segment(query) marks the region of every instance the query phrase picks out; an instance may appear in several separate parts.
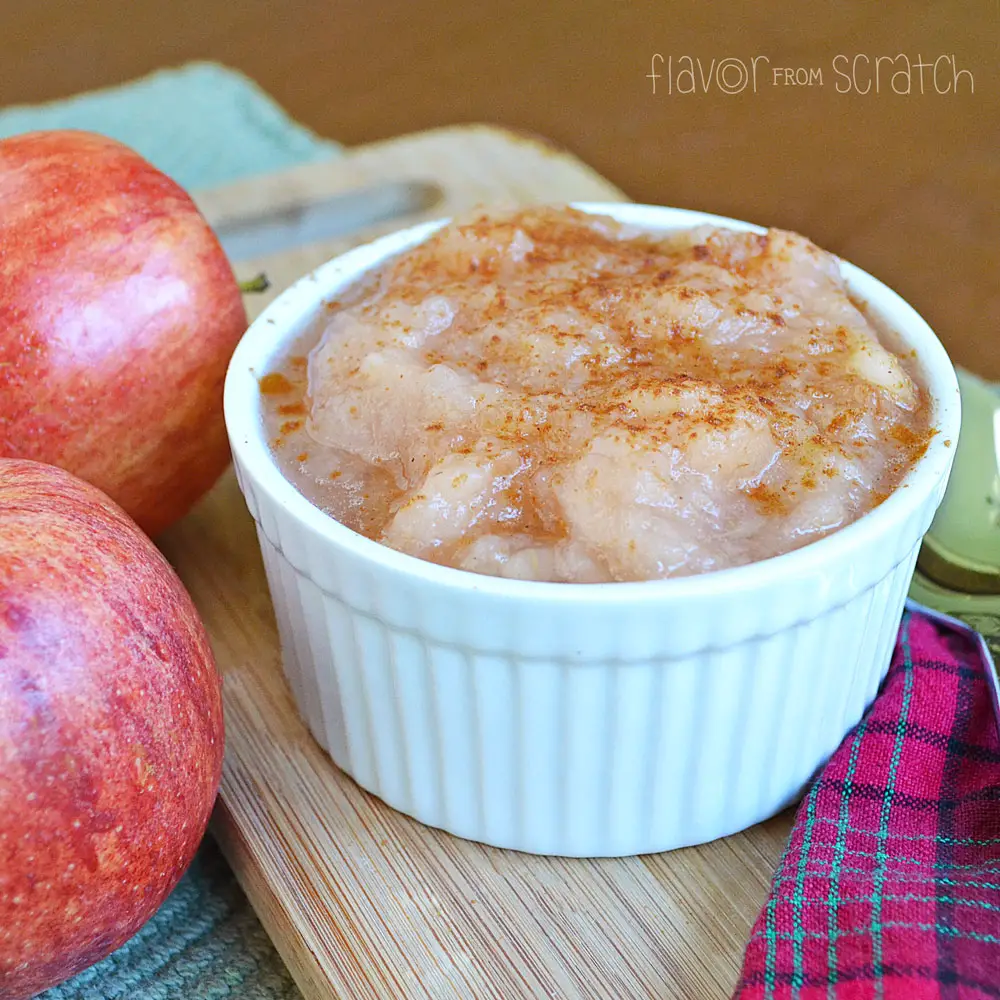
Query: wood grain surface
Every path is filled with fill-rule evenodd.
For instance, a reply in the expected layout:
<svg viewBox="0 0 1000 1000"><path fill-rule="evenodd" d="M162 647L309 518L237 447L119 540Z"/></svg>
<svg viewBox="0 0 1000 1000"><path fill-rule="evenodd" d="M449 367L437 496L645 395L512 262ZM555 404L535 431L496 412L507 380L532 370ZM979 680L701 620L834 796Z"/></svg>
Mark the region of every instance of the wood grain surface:
<svg viewBox="0 0 1000 1000"><path fill-rule="evenodd" d="M227 747L222 792L212 829L244 888L306 997L368 1000L409 997L442 1000L557 998L564 1000L719 1000L730 995L751 923L759 909L791 824L788 814L711 845L643 858L592 861L543 858L484 847L425 827L383 805L337 770L300 722L281 674L277 638L253 526L230 472L204 502L160 541L203 612L224 677ZM433 178L441 184L446 198L431 214L448 213L477 203L569 199L622 200L621 192L579 162L550 148L497 130L458 127L361 148L336 164L315 166L199 195L208 217L217 220L290 199L331 194L365 179ZM264 265L278 289L347 244L341 241L240 265L247 274Z"/></svg>
<svg viewBox="0 0 1000 1000"><path fill-rule="evenodd" d="M864 0L811 4L782 0L740 4L682 0L506 0L494 4L478 0L293 0L82 0L35 3L0 2L0 104L56 98L199 57L220 60L249 74L299 119L320 133L352 145L455 122L484 121L535 131L574 151L636 200L703 209L798 230L878 275L916 304L960 363L1000 380L1000 285L994 274L1000 237L1000 0ZM728 58L758 62L758 87L729 94L713 86L694 94L669 93L661 78L654 95L648 75L654 55L701 58L704 71ZM959 92L937 93L926 70L923 94L914 76L909 94L893 93L890 64L882 63L880 85L868 92L865 61L849 86L834 71L834 59L859 56L931 60L948 55L973 76L961 78ZM790 85L781 69L822 69L823 85Z"/></svg>

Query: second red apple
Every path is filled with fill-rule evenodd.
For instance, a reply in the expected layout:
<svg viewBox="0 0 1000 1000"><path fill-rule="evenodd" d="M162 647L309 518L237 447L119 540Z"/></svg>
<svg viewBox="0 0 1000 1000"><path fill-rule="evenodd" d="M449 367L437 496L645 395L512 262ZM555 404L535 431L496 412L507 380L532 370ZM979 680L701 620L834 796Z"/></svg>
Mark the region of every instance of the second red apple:
<svg viewBox="0 0 1000 1000"><path fill-rule="evenodd" d="M214 482L230 460L222 411L222 388L229 359L247 323L239 287L219 243L188 194L132 150L108 138L82 132L35 132L0 140L0 456L27 458L58 465L84 478L112 497L150 534L156 534L180 517Z"/></svg>

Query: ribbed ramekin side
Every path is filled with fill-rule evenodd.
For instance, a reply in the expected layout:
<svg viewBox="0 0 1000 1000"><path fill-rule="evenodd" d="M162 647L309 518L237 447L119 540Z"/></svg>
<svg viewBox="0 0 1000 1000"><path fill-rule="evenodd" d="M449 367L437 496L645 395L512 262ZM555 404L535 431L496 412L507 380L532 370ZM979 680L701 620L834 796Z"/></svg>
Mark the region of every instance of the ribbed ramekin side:
<svg viewBox="0 0 1000 1000"><path fill-rule="evenodd" d="M831 563L829 583L799 587L795 579L740 601L663 602L639 612L629 604L574 612L537 603L500 601L471 589L454 605L410 578L339 560L338 552L261 497L258 528L281 637L286 675L307 725L341 768L386 802L428 824L489 844L539 853L591 856L647 853L714 839L758 822L792 802L870 703L885 673L924 519L920 511L886 540L879 558L896 562L859 592L851 565ZM445 620L459 608L483 624L459 632ZM780 599L785 627L771 628L773 604Z"/></svg>

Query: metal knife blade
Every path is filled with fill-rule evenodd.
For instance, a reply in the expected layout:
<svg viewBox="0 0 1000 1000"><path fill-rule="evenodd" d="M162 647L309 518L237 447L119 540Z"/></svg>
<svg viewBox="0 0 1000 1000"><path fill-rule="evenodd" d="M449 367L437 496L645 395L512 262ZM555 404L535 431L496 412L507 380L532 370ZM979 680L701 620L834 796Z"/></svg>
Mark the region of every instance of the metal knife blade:
<svg viewBox="0 0 1000 1000"><path fill-rule="evenodd" d="M421 181L396 181L377 184L333 195L317 201L294 203L254 215L218 222L215 231L230 261L235 263L349 235L370 226L427 211L444 199L443 190L436 183Z"/></svg>

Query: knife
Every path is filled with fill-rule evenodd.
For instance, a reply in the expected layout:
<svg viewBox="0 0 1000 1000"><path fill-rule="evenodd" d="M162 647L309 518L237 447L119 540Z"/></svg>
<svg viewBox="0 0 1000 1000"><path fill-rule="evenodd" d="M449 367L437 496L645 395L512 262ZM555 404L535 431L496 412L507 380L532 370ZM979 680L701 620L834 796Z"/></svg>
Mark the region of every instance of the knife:
<svg viewBox="0 0 1000 1000"><path fill-rule="evenodd" d="M221 221L213 227L231 263L266 256L312 244L344 237L374 225L428 211L443 200L444 192L438 184L425 181L408 180L385 182L338 193L316 201L295 202L248 216Z"/></svg>
<svg viewBox="0 0 1000 1000"><path fill-rule="evenodd" d="M943 501L922 544L909 594L916 601L966 622L983 634L994 657L1000 664L1000 398L999 387L957 367L962 403L962 425L952 473Z"/></svg>

